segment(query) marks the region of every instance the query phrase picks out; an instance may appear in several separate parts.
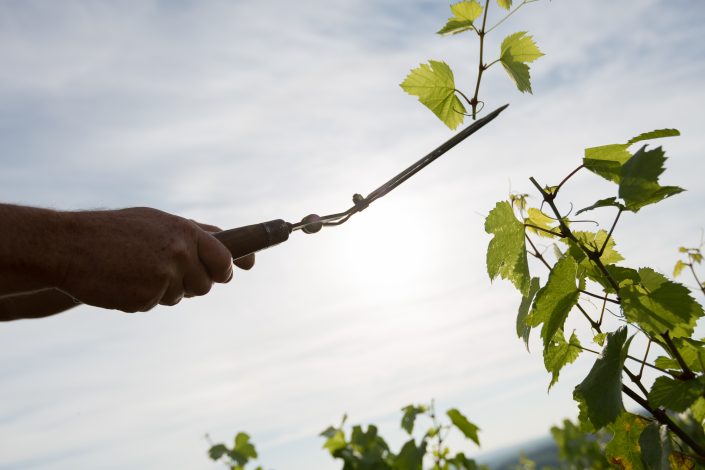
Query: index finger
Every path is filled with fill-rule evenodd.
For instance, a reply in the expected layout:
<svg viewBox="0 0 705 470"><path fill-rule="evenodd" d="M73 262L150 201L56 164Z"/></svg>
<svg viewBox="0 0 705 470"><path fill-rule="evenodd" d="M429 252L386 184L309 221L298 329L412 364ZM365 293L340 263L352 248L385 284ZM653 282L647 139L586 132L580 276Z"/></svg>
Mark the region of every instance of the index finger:
<svg viewBox="0 0 705 470"><path fill-rule="evenodd" d="M251 252L251 254L238 258L234 260L234 264L240 268L240 269L247 270L251 269L255 263L255 254Z"/></svg>

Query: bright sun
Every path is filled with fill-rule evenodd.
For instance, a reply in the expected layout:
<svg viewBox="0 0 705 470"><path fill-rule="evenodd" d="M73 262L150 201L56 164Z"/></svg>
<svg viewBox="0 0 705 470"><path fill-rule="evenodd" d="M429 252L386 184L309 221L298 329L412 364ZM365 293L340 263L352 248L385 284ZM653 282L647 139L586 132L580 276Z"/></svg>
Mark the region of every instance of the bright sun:
<svg viewBox="0 0 705 470"><path fill-rule="evenodd" d="M341 242L344 247L341 251L341 273L349 277L348 281L367 296L380 300L407 295L430 281L430 274L436 270L439 242L437 230L421 222L423 218L419 216L419 209L407 198L395 198L392 204L378 204L353 218L340 229L346 231Z"/></svg>

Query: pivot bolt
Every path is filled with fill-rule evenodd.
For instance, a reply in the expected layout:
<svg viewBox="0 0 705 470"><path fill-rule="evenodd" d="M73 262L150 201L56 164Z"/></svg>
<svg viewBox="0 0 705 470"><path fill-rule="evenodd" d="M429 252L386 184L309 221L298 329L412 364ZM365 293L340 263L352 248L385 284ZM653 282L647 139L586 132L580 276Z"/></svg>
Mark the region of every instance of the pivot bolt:
<svg viewBox="0 0 705 470"><path fill-rule="evenodd" d="M315 233L321 230L323 224L322 224L320 216L316 214L309 214L302 219L301 223L304 224L302 228L302 232L309 234Z"/></svg>

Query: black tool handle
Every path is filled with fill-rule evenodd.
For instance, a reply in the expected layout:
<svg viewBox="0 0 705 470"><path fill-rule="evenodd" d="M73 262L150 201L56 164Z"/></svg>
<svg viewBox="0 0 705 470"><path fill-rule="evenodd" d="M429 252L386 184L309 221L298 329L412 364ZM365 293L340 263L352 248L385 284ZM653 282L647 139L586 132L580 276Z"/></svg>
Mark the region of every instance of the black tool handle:
<svg viewBox="0 0 705 470"><path fill-rule="evenodd" d="M232 254L233 260L269 247L278 244L287 240L291 231L291 225L283 220L279 219L258 224L250 225L214 233L213 236L226 246Z"/></svg>

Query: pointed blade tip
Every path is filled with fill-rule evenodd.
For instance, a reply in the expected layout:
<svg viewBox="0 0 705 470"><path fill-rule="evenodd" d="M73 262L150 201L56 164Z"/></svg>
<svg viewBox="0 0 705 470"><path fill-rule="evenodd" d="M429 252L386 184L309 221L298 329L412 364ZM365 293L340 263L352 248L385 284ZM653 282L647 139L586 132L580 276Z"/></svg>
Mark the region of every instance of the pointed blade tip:
<svg viewBox="0 0 705 470"><path fill-rule="evenodd" d="M506 109L509 105L509 103L506 104L502 106L501 106L491 113L492 114L495 116L499 114Z"/></svg>

